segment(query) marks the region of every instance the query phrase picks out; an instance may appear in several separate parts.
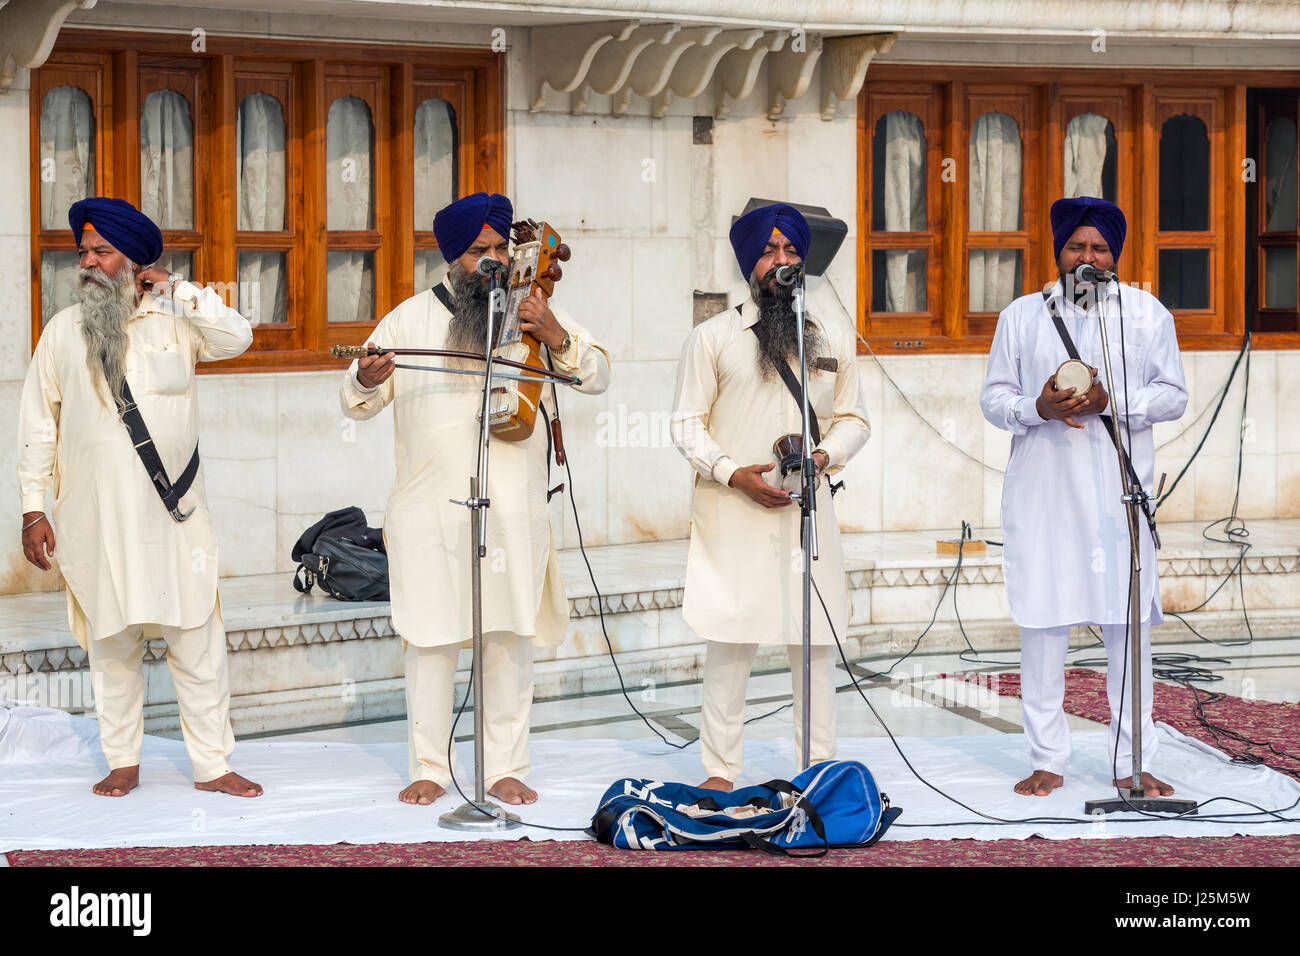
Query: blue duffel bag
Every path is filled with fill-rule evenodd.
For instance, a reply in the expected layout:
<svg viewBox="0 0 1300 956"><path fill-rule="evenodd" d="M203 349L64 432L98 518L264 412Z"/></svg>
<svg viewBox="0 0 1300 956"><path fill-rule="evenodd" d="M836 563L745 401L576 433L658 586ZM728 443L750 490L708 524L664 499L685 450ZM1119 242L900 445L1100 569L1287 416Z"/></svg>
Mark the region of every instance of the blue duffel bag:
<svg viewBox="0 0 1300 956"><path fill-rule="evenodd" d="M880 839L902 810L889 805L888 797L879 791L867 767L858 761L827 761L812 766L790 781L775 780L727 793L676 783L626 778L607 788L588 831L600 842L624 849L663 850L753 848L780 855L823 855L829 847L868 846ZM819 852L791 854L790 850Z"/></svg>

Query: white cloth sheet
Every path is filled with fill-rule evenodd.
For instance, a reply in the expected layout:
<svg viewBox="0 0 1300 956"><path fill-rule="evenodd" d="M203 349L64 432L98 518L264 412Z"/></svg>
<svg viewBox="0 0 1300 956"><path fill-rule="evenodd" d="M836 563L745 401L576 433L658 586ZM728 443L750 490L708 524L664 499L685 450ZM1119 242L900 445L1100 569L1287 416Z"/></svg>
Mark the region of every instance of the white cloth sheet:
<svg viewBox="0 0 1300 956"><path fill-rule="evenodd" d="M406 743L359 745L311 742L242 741L236 749L236 769L267 788L262 798L246 799L193 790L183 742L146 736L139 789L124 798L96 797L89 788L105 771L94 721L46 708L0 705L0 851L65 848L419 842L477 839L588 839L583 833L520 828L489 837L440 829L436 817L463 802L454 791L427 807L400 804L396 795L406 783ZM1090 820L1081 813L1085 799L1109 796L1105 731L1074 735L1066 785L1046 798L1016 796L1010 786L1025 772L1025 741L1021 735L991 733L945 738L898 738L914 767L935 785L982 812L1006 818L1051 815L1083 820L1080 825L1042 824L893 827L884 839L1009 839L1040 835L1056 839L1137 836L1279 835L1300 833L1300 823L1143 819L1127 824L1116 818ZM625 776L697 783L701 772L695 747L670 752L659 740L533 740L533 771L528 782L542 795L538 804L518 810L527 823L585 827L606 787ZM1224 755L1161 724L1160 776L1178 786L1179 795L1199 799L1228 794L1273 810L1300 801L1300 783L1268 769L1231 764ZM979 819L925 787L910 774L887 738L840 738L839 758L863 760L894 805L905 809L899 824L958 822ZM740 787L794 774L791 741L750 741ZM1239 813L1249 809L1219 800L1206 813ZM472 746L459 744L460 767L472 767ZM468 769L461 771L462 788L471 786ZM1300 806L1283 815L1300 821Z"/></svg>

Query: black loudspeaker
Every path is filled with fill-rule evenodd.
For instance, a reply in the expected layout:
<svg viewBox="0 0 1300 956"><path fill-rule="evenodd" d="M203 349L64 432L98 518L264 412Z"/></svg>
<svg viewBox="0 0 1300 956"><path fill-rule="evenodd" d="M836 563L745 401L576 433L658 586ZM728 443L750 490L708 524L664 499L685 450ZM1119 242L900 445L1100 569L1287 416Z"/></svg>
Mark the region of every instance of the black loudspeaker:
<svg viewBox="0 0 1300 956"><path fill-rule="evenodd" d="M786 203L800 212L808 223L811 235L809 252L805 257L806 273L815 276L823 275L838 251L847 233L847 225L841 220L832 217L826 208L795 203ZM750 198L741 214L743 215L761 207L774 204L777 200ZM732 220L732 225L741 217L735 216Z"/></svg>

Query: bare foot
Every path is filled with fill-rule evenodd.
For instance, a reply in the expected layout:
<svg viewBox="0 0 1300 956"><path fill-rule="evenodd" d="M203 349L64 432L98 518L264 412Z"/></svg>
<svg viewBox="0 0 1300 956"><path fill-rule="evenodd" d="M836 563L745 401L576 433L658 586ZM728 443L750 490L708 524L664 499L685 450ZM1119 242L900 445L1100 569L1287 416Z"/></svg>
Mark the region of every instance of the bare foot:
<svg viewBox="0 0 1300 956"><path fill-rule="evenodd" d="M95 794L104 796L121 797L137 787L139 782L139 765L128 766L111 770L108 776L93 786L92 790Z"/></svg>
<svg viewBox="0 0 1300 956"><path fill-rule="evenodd" d="M263 788L232 771L214 779L204 782L195 782L195 788L202 791L219 792L242 797L257 797L263 794Z"/></svg>
<svg viewBox="0 0 1300 956"><path fill-rule="evenodd" d="M1170 796L1174 795L1174 788L1170 785L1159 780L1149 773L1143 772L1141 776L1142 789L1147 797ZM1113 781L1115 787L1122 790L1131 789L1132 775Z"/></svg>
<svg viewBox="0 0 1300 956"><path fill-rule="evenodd" d="M428 805L446 793L445 788L432 781L418 779L399 793L399 800L408 804Z"/></svg>
<svg viewBox="0 0 1300 956"><path fill-rule="evenodd" d="M537 792L526 786L518 779L511 777L505 777L500 780L488 790L488 795L512 805L525 805L535 803L538 798Z"/></svg>
<svg viewBox="0 0 1300 956"><path fill-rule="evenodd" d="M733 782L717 776L712 776L699 785L700 788L728 793L732 792L734 788Z"/></svg>
<svg viewBox="0 0 1300 956"><path fill-rule="evenodd" d="M1047 796L1053 790L1064 785L1064 776L1043 770L1036 770L1027 778L1015 784L1013 789L1016 793L1024 795Z"/></svg>

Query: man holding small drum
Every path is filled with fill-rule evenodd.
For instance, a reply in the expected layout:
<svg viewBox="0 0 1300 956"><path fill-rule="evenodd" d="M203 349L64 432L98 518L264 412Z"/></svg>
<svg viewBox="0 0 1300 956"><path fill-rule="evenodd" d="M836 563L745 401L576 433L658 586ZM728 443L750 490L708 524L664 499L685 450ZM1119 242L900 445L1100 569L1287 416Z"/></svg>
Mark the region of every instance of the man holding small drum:
<svg viewBox="0 0 1300 956"><path fill-rule="evenodd" d="M1059 279L1050 289L1018 298L999 315L980 402L986 420L1014 435L1003 489L1004 575L1012 617L1021 628L1023 713L1032 773L1013 787L1019 794L1045 796L1063 785L1071 738L1064 711L1064 669L1071 625L1100 625L1107 654L1111 733L1109 751L1122 769L1131 750L1128 670L1129 536L1117 456L1104 414L1118 413L1119 430L1142 488L1153 488L1154 457L1153 424L1180 418L1188 399L1172 315L1150 294L1114 280L1079 281L1075 270L1086 264L1103 273L1114 271L1127 233L1123 211L1105 199L1083 197L1057 200L1050 212ZM1151 767L1157 740L1151 716L1152 690L1150 627L1163 621L1157 576L1156 543L1146 522L1139 522L1141 558L1140 601L1142 665L1142 766ZM1115 395L1109 395L1096 374L1104 365L1097 300L1104 306ZM1143 771L1141 785L1148 796L1169 796L1174 788ZM1115 786L1129 788L1131 780L1115 769ZM1068 336L1080 360L1069 363Z"/></svg>

